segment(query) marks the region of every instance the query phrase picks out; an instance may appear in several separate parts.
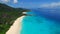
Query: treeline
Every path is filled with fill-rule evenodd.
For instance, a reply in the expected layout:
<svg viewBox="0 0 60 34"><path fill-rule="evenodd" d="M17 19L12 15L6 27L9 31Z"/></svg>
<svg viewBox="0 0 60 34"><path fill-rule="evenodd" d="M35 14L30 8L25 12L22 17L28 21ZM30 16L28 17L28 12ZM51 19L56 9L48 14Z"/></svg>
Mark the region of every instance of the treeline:
<svg viewBox="0 0 60 34"><path fill-rule="evenodd" d="M30 10L19 8L14 8L7 5L3 4L0 3L0 34L5 34L6 32L12 24L13 24L14 20L23 15L22 12L28 12Z"/></svg>

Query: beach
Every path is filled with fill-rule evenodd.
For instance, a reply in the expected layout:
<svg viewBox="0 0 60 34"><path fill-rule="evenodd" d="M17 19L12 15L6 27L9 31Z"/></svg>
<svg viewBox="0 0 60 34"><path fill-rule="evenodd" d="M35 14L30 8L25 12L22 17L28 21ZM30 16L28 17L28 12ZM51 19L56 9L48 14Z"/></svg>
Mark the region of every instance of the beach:
<svg viewBox="0 0 60 34"><path fill-rule="evenodd" d="M20 16L22 17L17 18L14 22L12 26L10 28L6 33L7 34L20 34L21 29L22 27L21 28L22 22L22 21L25 16Z"/></svg>

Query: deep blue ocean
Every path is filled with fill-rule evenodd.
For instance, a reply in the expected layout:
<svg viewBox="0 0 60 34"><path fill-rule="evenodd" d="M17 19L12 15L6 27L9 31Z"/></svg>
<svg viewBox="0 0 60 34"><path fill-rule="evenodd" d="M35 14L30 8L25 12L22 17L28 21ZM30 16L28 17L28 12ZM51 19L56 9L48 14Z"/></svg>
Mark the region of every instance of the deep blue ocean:
<svg viewBox="0 0 60 34"><path fill-rule="evenodd" d="M26 17L24 17L23 21L22 21L22 29L21 31L20 34L60 34L60 14L58 14L59 12L57 12L55 11L55 12L53 12L49 10L48 11L45 10L31 10L30 12L27 12L27 14L32 14L32 16L26 16ZM48 12L49 11L49 12Z"/></svg>

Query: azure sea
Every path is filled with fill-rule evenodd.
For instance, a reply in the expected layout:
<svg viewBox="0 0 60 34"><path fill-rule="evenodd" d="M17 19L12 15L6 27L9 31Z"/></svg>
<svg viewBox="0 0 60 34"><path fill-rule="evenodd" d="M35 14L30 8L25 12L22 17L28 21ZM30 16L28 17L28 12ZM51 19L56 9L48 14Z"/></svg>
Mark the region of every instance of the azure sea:
<svg viewBox="0 0 60 34"><path fill-rule="evenodd" d="M60 34L60 22L58 17L57 14L55 14L56 16L53 15L53 13L43 12L43 11L32 10L33 11L27 12L27 14L32 14L32 16L25 16L22 22L22 29L21 31L20 34ZM57 17L56 17L57 16Z"/></svg>

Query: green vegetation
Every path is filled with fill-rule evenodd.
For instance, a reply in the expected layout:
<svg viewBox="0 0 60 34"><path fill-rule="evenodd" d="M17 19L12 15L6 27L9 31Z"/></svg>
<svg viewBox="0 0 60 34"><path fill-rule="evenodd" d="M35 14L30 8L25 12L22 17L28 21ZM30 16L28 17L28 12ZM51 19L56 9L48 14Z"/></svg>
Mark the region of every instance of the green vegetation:
<svg viewBox="0 0 60 34"><path fill-rule="evenodd" d="M25 12L29 11L27 9L17 8L13 8L8 6L4 4L1 4L0 2L0 34L5 34L8 29L9 29L12 24L13 24L14 20L23 15L22 12L23 12L27 11Z"/></svg>

